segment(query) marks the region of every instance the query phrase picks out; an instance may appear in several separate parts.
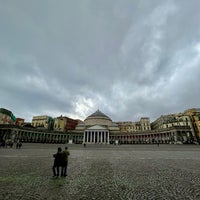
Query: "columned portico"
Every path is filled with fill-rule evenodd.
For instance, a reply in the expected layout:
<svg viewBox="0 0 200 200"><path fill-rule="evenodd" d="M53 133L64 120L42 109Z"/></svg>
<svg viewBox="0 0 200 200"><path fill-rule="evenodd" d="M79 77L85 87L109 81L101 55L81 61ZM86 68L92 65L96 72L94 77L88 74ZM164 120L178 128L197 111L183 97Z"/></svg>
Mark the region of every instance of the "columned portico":
<svg viewBox="0 0 200 200"><path fill-rule="evenodd" d="M109 130L104 127L96 125L94 126L93 126L89 128L84 131L84 138L83 136L84 140L83 143L92 144L98 143L109 144Z"/></svg>

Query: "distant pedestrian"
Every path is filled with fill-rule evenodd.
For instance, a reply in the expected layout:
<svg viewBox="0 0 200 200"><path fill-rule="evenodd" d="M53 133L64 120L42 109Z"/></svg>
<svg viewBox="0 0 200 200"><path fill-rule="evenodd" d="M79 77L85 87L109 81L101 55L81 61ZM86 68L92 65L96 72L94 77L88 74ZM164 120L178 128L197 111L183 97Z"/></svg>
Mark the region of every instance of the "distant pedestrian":
<svg viewBox="0 0 200 200"><path fill-rule="evenodd" d="M53 176L55 177L59 177L59 168L62 167L63 161L63 157L62 150L59 146L57 152L57 153L53 155L54 159L55 157L54 162L52 170L53 168Z"/></svg>
<svg viewBox="0 0 200 200"><path fill-rule="evenodd" d="M23 144L19 141L21 140L17 140L16 147L16 149L20 149L22 145Z"/></svg>
<svg viewBox="0 0 200 200"><path fill-rule="evenodd" d="M84 143L84 149L86 147L86 143Z"/></svg>
<svg viewBox="0 0 200 200"><path fill-rule="evenodd" d="M66 177L67 175L68 160L68 155L69 157L70 153L67 146L66 146L64 151L62 152L63 156L62 170L61 175L61 176Z"/></svg>

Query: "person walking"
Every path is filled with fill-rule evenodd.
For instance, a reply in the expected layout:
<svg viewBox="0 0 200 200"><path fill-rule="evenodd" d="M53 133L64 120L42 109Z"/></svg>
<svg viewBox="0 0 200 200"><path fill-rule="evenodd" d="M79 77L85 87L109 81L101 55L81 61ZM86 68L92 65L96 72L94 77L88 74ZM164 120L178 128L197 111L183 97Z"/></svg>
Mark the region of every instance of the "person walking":
<svg viewBox="0 0 200 200"><path fill-rule="evenodd" d="M67 175L68 160L68 155L69 157L70 153L67 146L66 146L64 151L62 152L63 156L63 160L62 169L61 176L66 177Z"/></svg>
<svg viewBox="0 0 200 200"><path fill-rule="evenodd" d="M62 167L63 161L63 157L62 150L59 146L57 152L57 153L53 155L54 159L55 157L54 162L52 170L53 168L53 176L55 177L59 177L59 168Z"/></svg>

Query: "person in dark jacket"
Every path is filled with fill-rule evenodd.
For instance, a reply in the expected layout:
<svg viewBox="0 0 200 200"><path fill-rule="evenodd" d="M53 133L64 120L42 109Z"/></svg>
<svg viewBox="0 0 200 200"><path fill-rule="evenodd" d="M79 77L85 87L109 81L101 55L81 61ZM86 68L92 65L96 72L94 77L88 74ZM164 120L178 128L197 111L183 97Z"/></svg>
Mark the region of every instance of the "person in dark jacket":
<svg viewBox="0 0 200 200"><path fill-rule="evenodd" d="M61 176L66 177L67 175L68 160L68 155L69 157L70 153L67 146L66 148L65 146L65 150L62 152L63 156L63 162Z"/></svg>
<svg viewBox="0 0 200 200"><path fill-rule="evenodd" d="M62 149L59 147L56 154L55 154L52 156L56 159L54 159L53 172L53 176L55 177L59 177L59 168L62 167L63 163L63 158Z"/></svg>

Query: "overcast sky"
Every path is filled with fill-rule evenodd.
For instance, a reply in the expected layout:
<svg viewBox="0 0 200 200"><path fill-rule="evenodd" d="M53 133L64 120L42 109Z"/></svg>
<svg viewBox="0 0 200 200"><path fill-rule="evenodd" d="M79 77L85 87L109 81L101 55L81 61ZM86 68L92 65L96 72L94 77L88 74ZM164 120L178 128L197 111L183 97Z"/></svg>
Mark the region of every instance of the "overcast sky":
<svg viewBox="0 0 200 200"><path fill-rule="evenodd" d="M0 0L0 106L12 111L15 116L23 118L27 121L31 121L33 116L44 115L55 117L62 115L83 120L98 109L107 115L114 121L139 121L141 117L150 117L151 122L162 115L172 113L182 112L189 108L200 107L200 0L81 0Z"/></svg>

